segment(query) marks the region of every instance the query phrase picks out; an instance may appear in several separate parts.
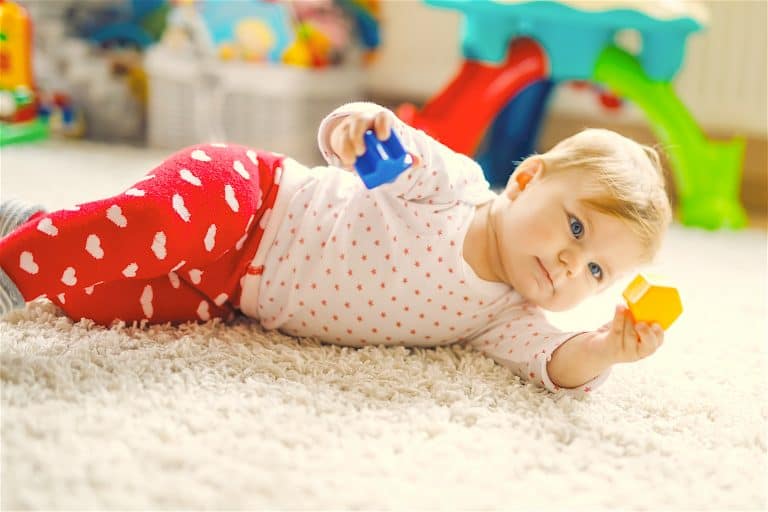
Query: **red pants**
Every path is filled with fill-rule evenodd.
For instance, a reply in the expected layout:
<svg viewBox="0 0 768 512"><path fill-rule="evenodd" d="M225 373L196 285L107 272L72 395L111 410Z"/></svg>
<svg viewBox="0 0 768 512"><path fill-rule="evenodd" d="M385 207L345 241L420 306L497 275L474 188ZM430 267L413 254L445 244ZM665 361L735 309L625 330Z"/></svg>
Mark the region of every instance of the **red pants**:
<svg viewBox="0 0 768 512"><path fill-rule="evenodd" d="M240 279L246 273L263 235L262 215L274 205L282 163L282 156L233 145L202 145L188 148L176 153L123 193L52 213L39 213L0 241L0 266L14 282L27 302L43 295L55 302L73 319L88 318L106 326L117 320L159 323L232 317L237 309L241 290Z"/></svg>

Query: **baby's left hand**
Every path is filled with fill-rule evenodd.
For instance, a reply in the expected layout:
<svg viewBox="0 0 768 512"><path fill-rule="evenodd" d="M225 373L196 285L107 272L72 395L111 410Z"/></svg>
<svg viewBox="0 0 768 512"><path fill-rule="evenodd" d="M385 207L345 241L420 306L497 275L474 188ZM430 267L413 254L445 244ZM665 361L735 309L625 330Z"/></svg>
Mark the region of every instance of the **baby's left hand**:
<svg viewBox="0 0 768 512"><path fill-rule="evenodd" d="M629 310L626 306L621 304L616 307L614 319L594 332L598 335L597 341L608 356L614 363L633 362L647 357L654 353L664 342L664 331L658 323L648 324L644 322L635 323Z"/></svg>
<svg viewBox="0 0 768 512"><path fill-rule="evenodd" d="M363 112L355 112L342 119L332 130L330 136L330 147L345 167L353 170L356 159L367 151L364 139L364 135L367 130L373 130L379 140L388 140L394 121L391 111L383 110L374 114Z"/></svg>

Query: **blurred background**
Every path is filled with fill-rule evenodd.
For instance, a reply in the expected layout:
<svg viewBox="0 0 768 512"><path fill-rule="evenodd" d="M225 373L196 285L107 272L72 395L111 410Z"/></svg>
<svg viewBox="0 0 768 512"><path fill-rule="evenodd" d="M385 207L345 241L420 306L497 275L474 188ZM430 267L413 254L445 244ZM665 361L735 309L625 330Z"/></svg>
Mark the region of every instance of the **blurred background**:
<svg viewBox="0 0 768 512"><path fill-rule="evenodd" d="M503 185L518 160L588 126L611 128L662 150L674 201L685 198L683 223L706 228L743 227L746 211L752 222L764 227L768 200L767 14L765 1L616 1L518 2L418 0L0 0L0 143L5 154L14 147L62 149L62 144L105 144L165 151L204 141L230 141L282 152L308 164L322 163L314 138L321 117L343 102L365 99L380 102L448 145L478 158L493 185ZM530 37L543 49L544 59L507 46L519 36ZM626 52L609 61L601 50L612 43ZM3 165L4 182L14 169Z"/></svg>

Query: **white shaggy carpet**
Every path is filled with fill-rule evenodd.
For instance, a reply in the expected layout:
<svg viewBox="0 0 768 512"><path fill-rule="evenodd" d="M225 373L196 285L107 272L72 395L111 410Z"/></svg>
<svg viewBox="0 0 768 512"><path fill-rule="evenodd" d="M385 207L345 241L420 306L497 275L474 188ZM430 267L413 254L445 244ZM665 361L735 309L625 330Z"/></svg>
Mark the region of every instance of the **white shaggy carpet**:
<svg viewBox="0 0 768 512"><path fill-rule="evenodd" d="M617 366L607 383L586 400L556 399L546 392L520 383L510 372L478 354L459 346L430 350L398 348L346 349L264 332L252 323L103 328L67 319L48 303L39 302L0 321L0 381L2 385L1 509L352 509L765 510L768 505L766 365L766 233L758 230L710 233L674 226L654 269L669 276L679 286L686 310L657 354L637 364ZM50 142L40 146L2 149L2 197L22 195L56 208L123 188L162 156L152 151ZM551 318L564 327L595 327L609 319L622 282L589 304Z"/></svg>

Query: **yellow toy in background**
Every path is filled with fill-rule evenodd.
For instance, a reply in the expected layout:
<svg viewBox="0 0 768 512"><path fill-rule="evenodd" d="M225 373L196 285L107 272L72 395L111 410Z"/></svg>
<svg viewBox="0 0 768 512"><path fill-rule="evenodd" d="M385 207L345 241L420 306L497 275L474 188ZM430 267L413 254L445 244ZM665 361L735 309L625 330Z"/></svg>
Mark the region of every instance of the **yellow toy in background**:
<svg viewBox="0 0 768 512"><path fill-rule="evenodd" d="M283 55L283 62L287 64L303 67L310 67L321 68L330 65L332 60L333 43L328 36L308 23L299 23L296 27L296 38L292 44L287 48Z"/></svg>
<svg viewBox="0 0 768 512"><path fill-rule="evenodd" d="M46 137L48 133L47 126L39 119L37 94L35 88L32 61L32 24L29 16L24 8L9 0L0 0L0 146L16 142L31 141Z"/></svg>
<svg viewBox="0 0 768 512"><path fill-rule="evenodd" d="M34 84L32 65L30 56L32 52L32 40L31 25L29 17L23 8L13 2L0 0L0 89L13 90L21 86L33 88Z"/></svg>
<svg viewBox="0 0 768 512"><path fill-rule="evenodd" d="M234 34L235 40L229 42L221 43L218 49L219 57L224 60L240 59L257 62L267 60L270 52L276 45L276 36L268 24L261 20L256 18L248 18L238 22L234 29Z"/></svg>
<svg viewBox="0 0 768 512"><path fill-rule="evenodd" d="M311 66L312 60L312 55L309 46L304 42L297 39L284 51L282 58L284 63L287 64L299 67L307 67Z"/></svg>
<svg viewBox="0 0 768 512"><path fill-rule="evenodd" d="M683 309L678 290L673 286L666 283L660 278L641 273L624 289L623 296L636 322L658 323L665 330L679 317Z"/></svg>

